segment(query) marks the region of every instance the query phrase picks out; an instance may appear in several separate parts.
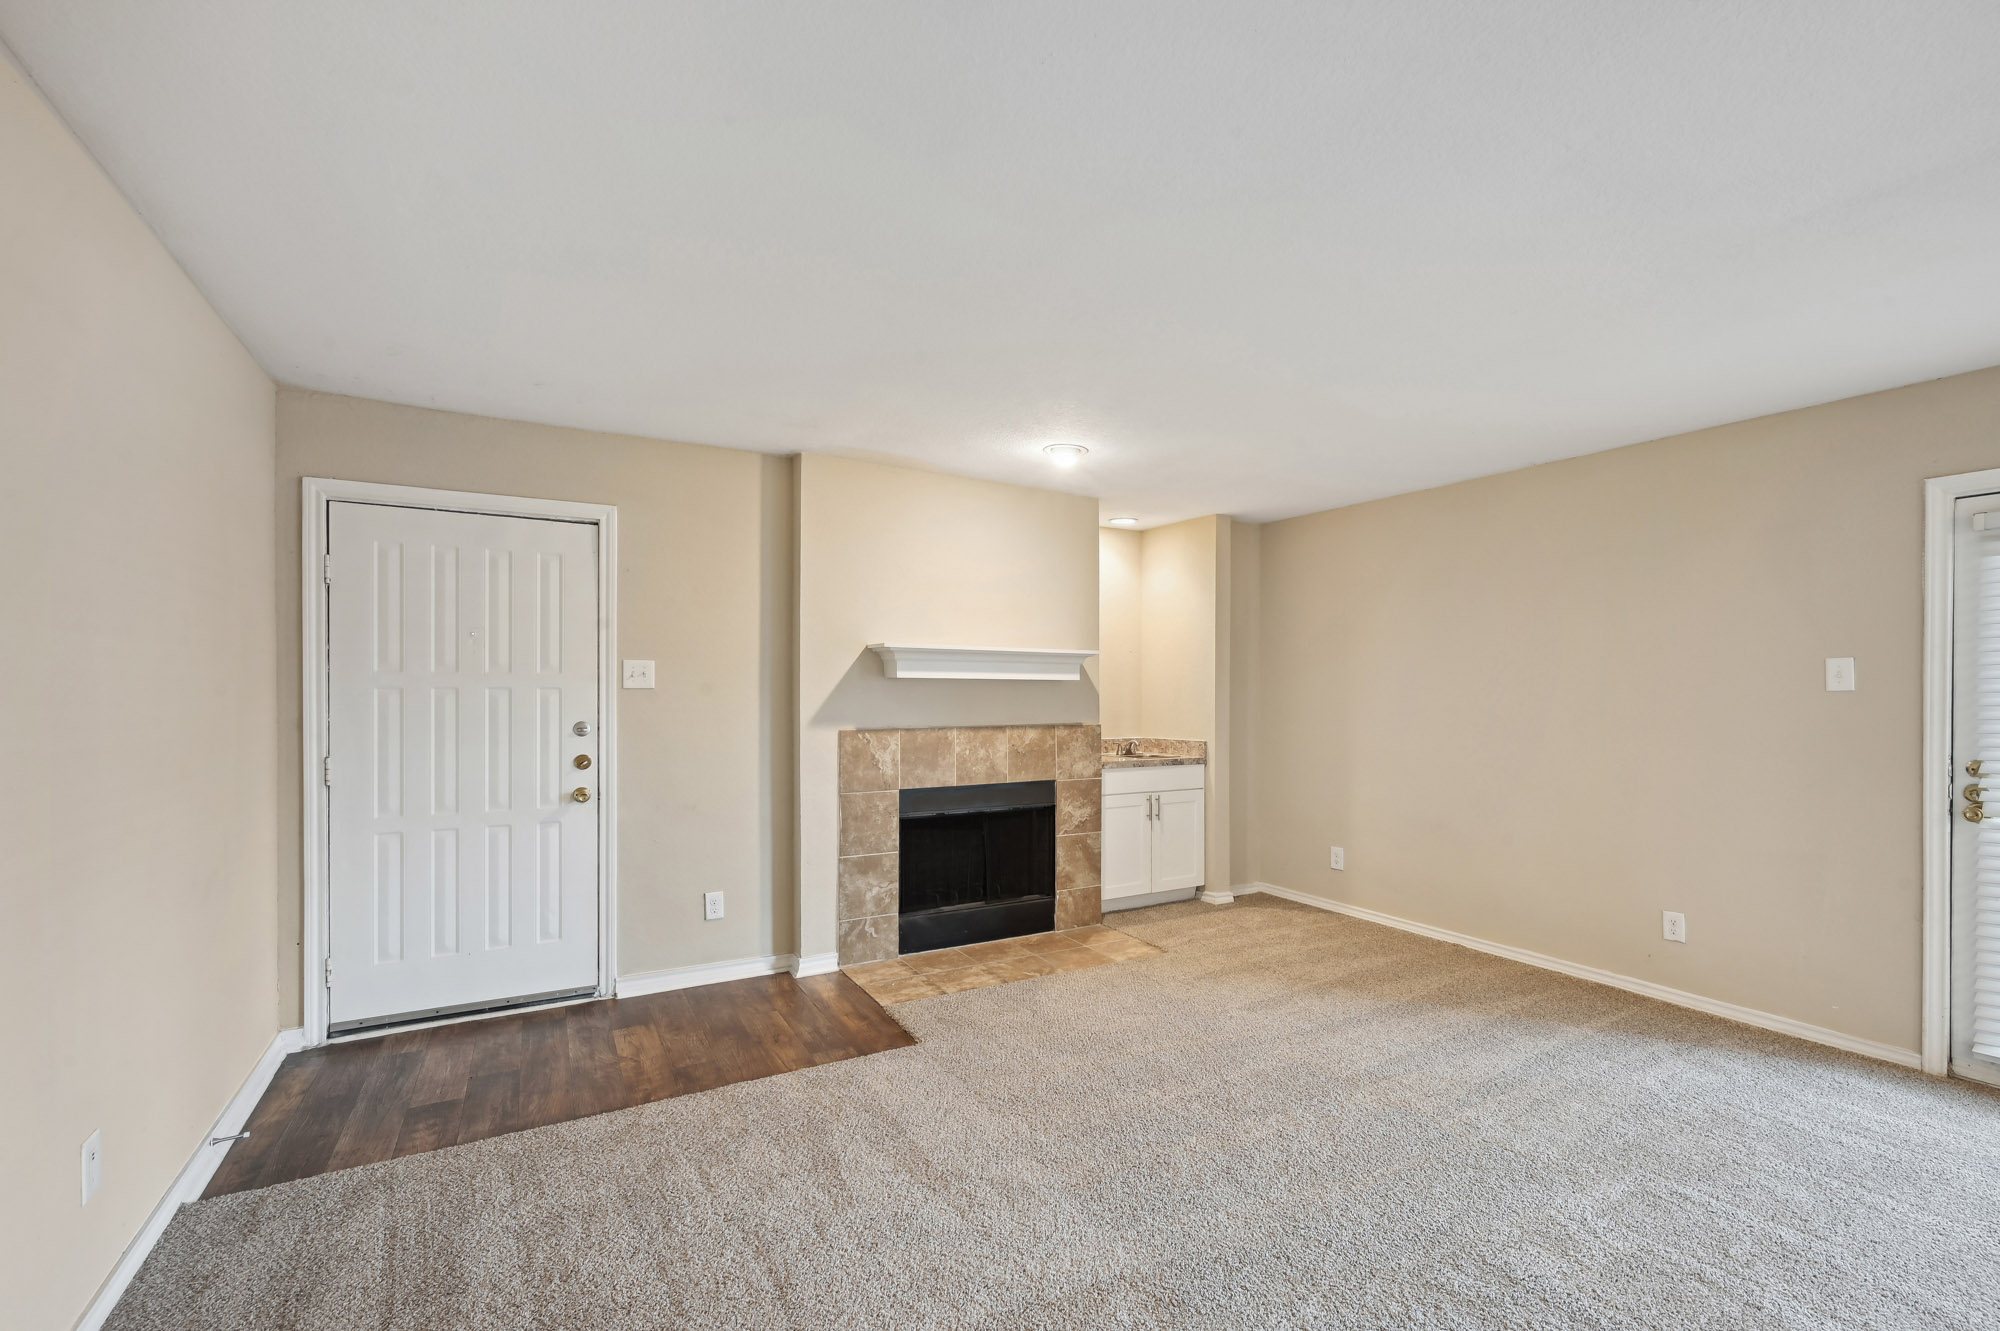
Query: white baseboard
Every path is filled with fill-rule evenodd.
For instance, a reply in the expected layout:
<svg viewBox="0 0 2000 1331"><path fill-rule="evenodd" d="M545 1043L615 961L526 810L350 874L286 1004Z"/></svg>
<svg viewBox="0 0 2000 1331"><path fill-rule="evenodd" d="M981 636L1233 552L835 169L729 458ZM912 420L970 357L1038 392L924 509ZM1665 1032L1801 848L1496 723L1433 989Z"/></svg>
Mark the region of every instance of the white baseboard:
<svg viewBox="0 0 2000 1331"><path fill-rule="evenodd" d="M1237 894L1260 891L1312 907L1346 915L1634 993L1704 1013L1909 1068L1922 1069L1920 1052L1869 1040L1794 1019L1668 987L1664 985L1439 928L1377 911L1265 883L1235 887Z"/></svg>
<svg viewBox="0 0 2000 1331"><path fill-rule="evenodd" d="M791 971L798 959L789 954L775 955L696 965L619 977L615 984L615 996L620 999Z"/></svg>
<svg viewBox="0 0 2000 1331"><path fill-rule="evenodd" d="M833 952L819 954L803 955L794 959L791 969L795 978L803 978L830 973L839 969L838 954Z"/></svg>
<svg viewBox="0 0 2000 1331"><path fill-rule="evenodd" d="M212 1139L239 1133L270 1084L284 1057L305 1047L304 1030L295 1028L278 1032L214 1124L206 1132L185 1165L131 1243L76 1325L76 1331L99 1331L180 1206L199 1199L232 1143L211 1144Z"/></svg>
<svg viewBox="0 0 2000 1331"><path fill-rule="evenodd" d="M1235 900L1234 891L1226 889L1219 891L1202 890L1199 894L1197 899L1207 904L1216 905L1232 904Z"/></svg>

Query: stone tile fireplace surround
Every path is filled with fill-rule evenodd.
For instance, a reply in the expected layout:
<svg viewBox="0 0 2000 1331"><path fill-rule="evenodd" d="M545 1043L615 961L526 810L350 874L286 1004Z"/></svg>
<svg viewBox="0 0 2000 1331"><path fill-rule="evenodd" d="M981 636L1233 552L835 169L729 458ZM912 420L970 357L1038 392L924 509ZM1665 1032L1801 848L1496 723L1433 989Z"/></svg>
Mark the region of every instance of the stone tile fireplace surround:
<svg viewBox="0 0 2000 1331"><path fill-rule="evenodd" d="M1057 881L1055 928L1062 930L1101 922L1101 731L1096 724L840 731L838 739L839 841L837 913L839 962L843 967L898 957L900 791L907 789L1049 780L1056 781Z"/></svg>

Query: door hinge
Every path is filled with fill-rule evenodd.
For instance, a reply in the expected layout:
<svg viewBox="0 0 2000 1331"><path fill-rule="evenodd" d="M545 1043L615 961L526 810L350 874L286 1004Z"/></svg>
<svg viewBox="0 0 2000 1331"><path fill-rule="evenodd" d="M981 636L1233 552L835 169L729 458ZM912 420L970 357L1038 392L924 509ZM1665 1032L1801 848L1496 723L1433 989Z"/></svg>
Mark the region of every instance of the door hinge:
<svg viewBox="0 0 2000 1331"><path fill-rule="evenodd" d="M332 582L332 558L330 553L323 557L323 582L330 587Z"/></svg>
<svg viewBox="0 0 2000 1331"><path fill-rule="evenodd" d="M331 781L331 764L330 755L323 756L322 774L323 778L323 784L330 787Z"/></svg>
<svg viewBox="0 0 2000 1331"><path fill-rule="evenodd" d="M330 956L325 960L324 971L324 984L326 988L330 990L333 984L333 963Z"/></svg>

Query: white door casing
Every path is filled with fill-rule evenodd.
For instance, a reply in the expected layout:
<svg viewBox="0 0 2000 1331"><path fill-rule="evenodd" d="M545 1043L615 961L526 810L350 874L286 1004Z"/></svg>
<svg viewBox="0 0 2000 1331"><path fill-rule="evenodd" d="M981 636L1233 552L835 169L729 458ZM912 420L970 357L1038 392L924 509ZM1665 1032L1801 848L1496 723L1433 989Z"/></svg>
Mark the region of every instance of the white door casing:
<svg viewBox="0 0 2000 1331"><path fill-rule="evenodd" d="M1958 498L1953 515L1952 654L1953 658L1951 771L1953 783L1949 920L1949 1070L1957 1075L2000 1086L2000 494Z"/></svg>
<svg viewBox="0 0 2000 1331"><path fill-rule="evenodd" d="M598 527L594 523L343 501L326 505L327 1025L331 1028L600 988L599 792L603 778Z"/></svg>

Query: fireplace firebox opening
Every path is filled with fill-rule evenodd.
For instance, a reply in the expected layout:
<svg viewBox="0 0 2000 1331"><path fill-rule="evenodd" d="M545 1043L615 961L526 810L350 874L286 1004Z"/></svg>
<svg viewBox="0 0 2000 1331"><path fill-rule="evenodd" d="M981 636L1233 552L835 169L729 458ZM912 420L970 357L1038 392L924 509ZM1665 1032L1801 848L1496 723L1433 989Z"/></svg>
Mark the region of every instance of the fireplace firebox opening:
<svg viewBox="0 0 2000 1331"><path fill-rule="evenodd" d="M1055 782L1027 781L983 785L906 789L900 792L899 868L900 886L899 951L906 954L1049 931L1054 928L1056 881Z"/></svg>

